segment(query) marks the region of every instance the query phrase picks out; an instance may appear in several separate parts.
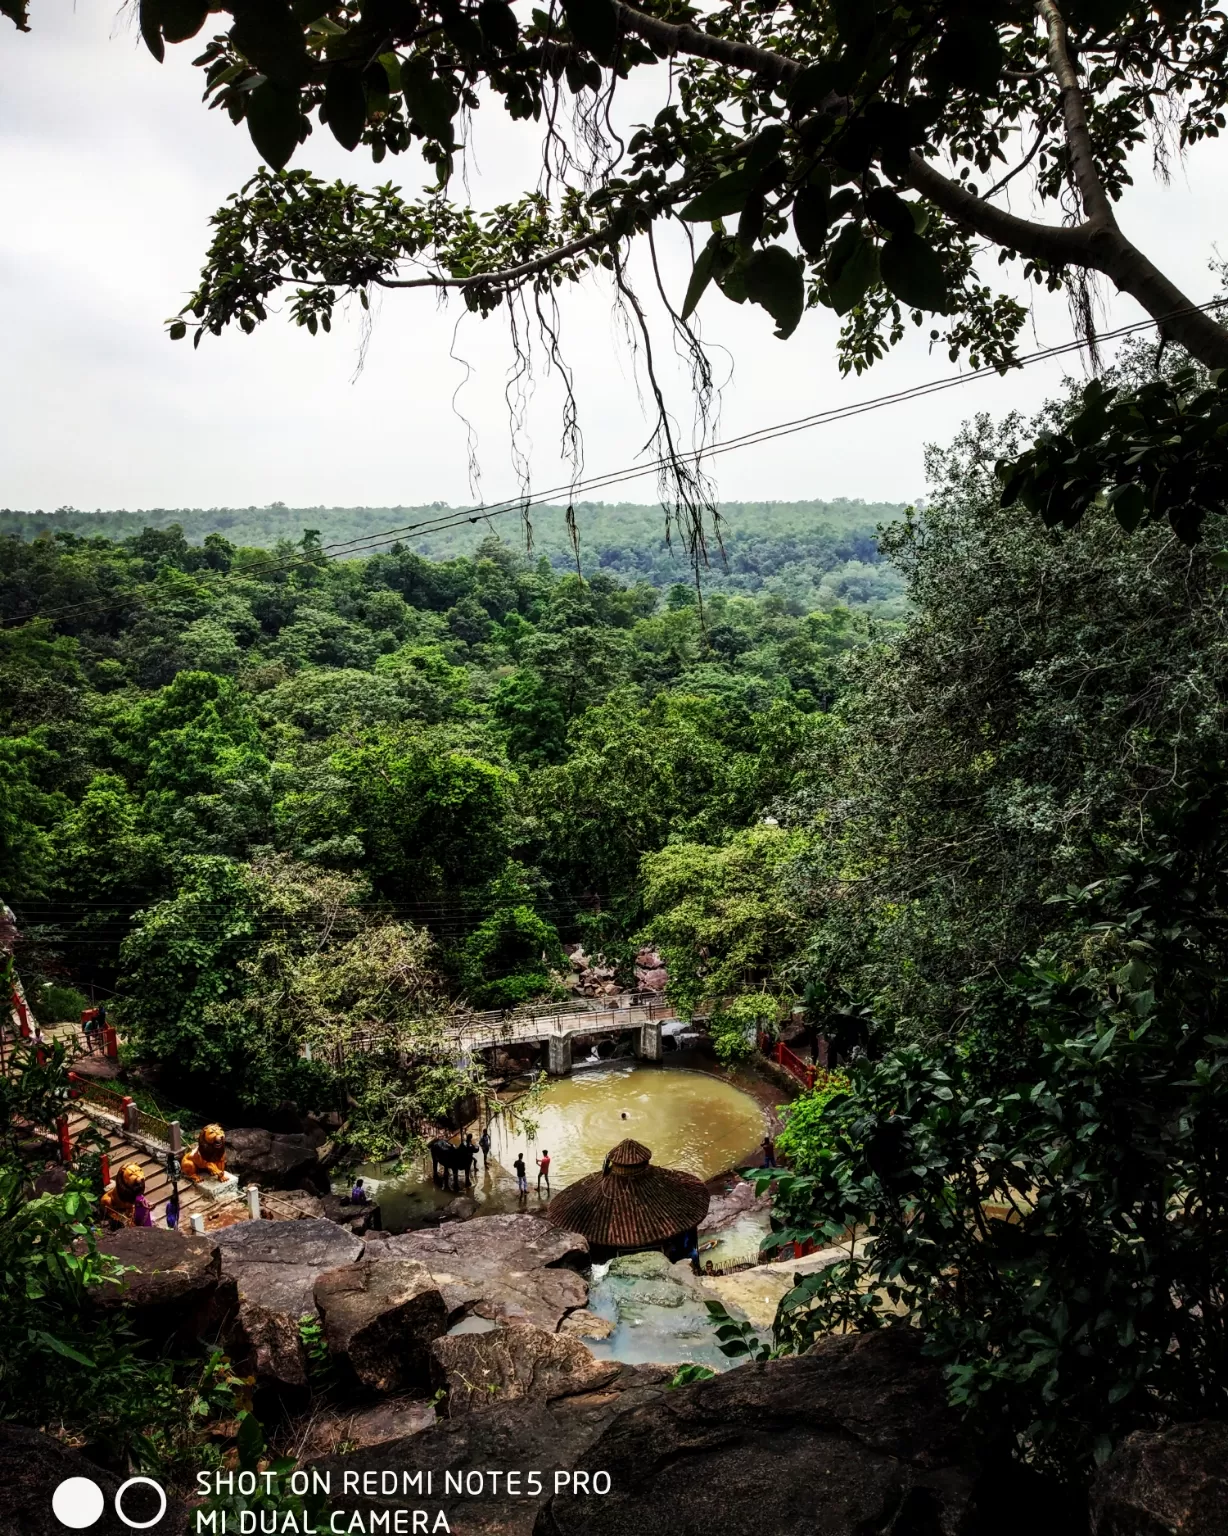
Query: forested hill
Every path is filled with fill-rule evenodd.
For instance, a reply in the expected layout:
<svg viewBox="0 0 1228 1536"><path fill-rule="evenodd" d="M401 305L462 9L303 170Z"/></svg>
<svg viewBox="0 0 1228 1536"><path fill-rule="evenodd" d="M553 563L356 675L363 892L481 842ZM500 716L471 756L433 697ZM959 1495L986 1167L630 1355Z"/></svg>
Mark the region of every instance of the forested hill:
<svg viewBox="0 0 1228 1536"><path fill-rule="evenodd" d="M725 556L714 546L703 583L710 591L737 594L776 593L805 610L841 603L891 617L901 611L900 575L879 560L875 528L898 520L905 510L899 504L841 501L735 502L721 504ZM50 513L0 509L0 534L30 539L60 532L119 539L179 524L190 544L200 544L213 532L240 546L273 547L282 541L299 542L307 528L317 530L325 546L372 537L447 515L445 504L410 507L292 508L276 503L268 507L90 512L65 507ZM604 570L630 584L646 582L660 588L692 579L684 550L666 542L664 514L658 505L581 503L576 508L582 570ZM524 533L516 513L440 530L400 535L403 547L437 561L470 554L493 532L517 551L524 551ZM533 549L557 570L574 569L575 558L561 506L533 509Z"/></svg>

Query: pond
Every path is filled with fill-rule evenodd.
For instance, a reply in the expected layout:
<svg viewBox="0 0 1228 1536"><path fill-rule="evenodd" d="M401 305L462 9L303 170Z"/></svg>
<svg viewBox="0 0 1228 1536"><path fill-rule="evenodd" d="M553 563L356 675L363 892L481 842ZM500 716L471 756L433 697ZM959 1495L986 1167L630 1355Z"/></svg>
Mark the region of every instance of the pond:
<svg viewBox="0 0 1228 1536"><path fill-rule="evenodd" d="M655 1163L685 1170L704 1180L750 1159L766 1131L765 1113L753 1097L722 1077L681 1067L644 1065L632 1060L615 1060L579 1069L567 1077L551 1080L534 1114L538 1125L532 1140L501 1116L493 1125L491 1159L469 1192L484 1215L519 1209L512 1163L523 1152L530 1179L529 1211L542 1210L547 1198L537 1196L535 1158L548 1148L551 1158L551 1184L554 1192L601 1167L606 1151L627 1136L649 1146ZM397 1176L375 1164L361 1170L371 1194L378 1199L385 1229L397 1231L456 1197L432 1185L429 1158Z"/></svg>

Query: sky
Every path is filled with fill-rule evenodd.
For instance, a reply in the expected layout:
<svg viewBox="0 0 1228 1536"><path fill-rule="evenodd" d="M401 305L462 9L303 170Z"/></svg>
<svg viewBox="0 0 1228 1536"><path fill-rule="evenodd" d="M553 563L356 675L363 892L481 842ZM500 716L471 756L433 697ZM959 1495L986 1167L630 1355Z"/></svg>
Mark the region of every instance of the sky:
<svg viewBox="0 0 1228 1536"><path fill-rule="evenodd" d="M146 53L129 18L106 0L34 0L31 34L20 34L0 17L0 507L31 509L358 505L469 504L468 435L474 433L485 502L516 494L506 393L511 352L503 313L484 322L419 291L380 297L367 336L356 304L329 336L313 337L276 316L250 336L207 337L198 349L166 339L164 323L190 294L206 248L210 214L255 171L259 159L244 130L201 105L202 74L189 66L199 42L171 49L161 67ZM721 457L714 470L721 498L912 500L924 494L924 445L948 440L966 417L1033 409L1081 364L1070 357ZM762 309L734 306L710 288L699 313L722 387L720 431L724 437L949 376L958 370L917 333L861 379L841 377L835 359L836 317L810 310L790 342L777 341ZM640 463L650 424L608 288L596 277L563 295L564 348L575 370L588 474ZM1218 289L1209 267L1220 233L1228 144L1197 148L1166 187L1156 184L1144 159L1120 216L1125 231L1196 301ZM494 112L478 114L469 189L479 208L516 195L537 155L529 129ZM559 381L539 381L522 441L538 493L566 483L570 473L559 452ZM392 179L416 193L426 170L412 153L376 169L317 129L292 163L366 184ZM1073 334L1064 299L1040 296L1024 349L1061 343ZM637 82L626 110L655 113L666 85L663 69ZM676 238L663 251L664 280L676 297L684 292L690 263ZM678 417L689 426L689 392L665 345L666 372ZM1133 301L1106 296L1104 328L1144 317ZM608 500L652 500L650 478L605 491Z"/></svg>

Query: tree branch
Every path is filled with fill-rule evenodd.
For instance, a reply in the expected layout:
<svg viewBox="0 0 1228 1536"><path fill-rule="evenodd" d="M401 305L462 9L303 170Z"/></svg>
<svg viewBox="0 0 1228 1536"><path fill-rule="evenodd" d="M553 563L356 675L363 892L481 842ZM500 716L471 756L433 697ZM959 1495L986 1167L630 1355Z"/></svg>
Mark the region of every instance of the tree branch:
<svg viewBox="0 0 1228 1536"><path fill-rule="evenodd" d="M464 288L482 284L504 287L534 275L576 255L614 241L627 231L616 232L613 227L608 225L564 245L552 249L513 267L462 277L446 277L434 275L411 279L398 279L377 277L373 280L377 286L396 289L428 288Z"/></svg>
<svg viewBox="0 0 1228 1536"><path fill-rule="evenodd" d="M1070 264L1089 266L1091 262L1088 225L1052 226L1019 217L969 192L958 182L944 175L914 151L910 156L908 183L957 222L995 244L1011 249L1026 257L1059 266Z"/></svg>
<svg viewBox="0 0 1228 1536"><path fill-rule="evenodd" d="M1052 0L1038 0L1036 8L1047 29L1050 67L1059 86L1072 174L1080 196L1086 218L1095 226L1104 225L1115 227L1116 221L1095 162L1082 93L1070 52L1066 23Z"/></svg>
<svg viewBox="0 0 1228 1536"><path fill-rule="evenodd" d="M740 70L757 74L775 82L791 82L801 73L803 65L784 56L750 44L714 37L689 25L664 22L618 0L614 0L614 7L623 31L635 34L656 49L668 55L680 54L702 58Z"/></svg>

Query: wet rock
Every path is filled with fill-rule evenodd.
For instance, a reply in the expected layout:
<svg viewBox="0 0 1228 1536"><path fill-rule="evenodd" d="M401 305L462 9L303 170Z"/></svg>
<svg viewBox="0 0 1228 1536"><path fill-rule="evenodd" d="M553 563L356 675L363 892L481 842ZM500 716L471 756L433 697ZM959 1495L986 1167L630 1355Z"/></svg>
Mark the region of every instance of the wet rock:
<svg viewBox="0 0 1228 1536"><path fill-rule="evenodd" d="M568 1265L586 1261L588 1248L584 1237L561 1231L539 1217L512 1214L484 1217L400 1235L367 1246L372 1258L413 1258L425 1264L440 1285L451 1324L467 1313L506 1323L535 1325L554 1331L568 1313L586 1304L588 1292L587 1282Z"/></svg>
<svg viewBox="0 0 1228 1536"><path fill-rule="evenodd" d="M87 1458L30 1428L0 1423L0 1536L62 1536L66 1528L53 1513L52 1495L62 1482L72 1478L86 1478L103 1490L104 1506L100 1518L89 1527L93 1536L128 1536L129 1529L115 1513L114 1498L123 1478L101 1468ZM135 1488L124 1495L124 1511L132 1521L150 1520L158 1512L158 1503L149 1489ZM182 1536L188 1527L187 1513L180 1502L170 1499L166 1515L157 1525L158 1536Z"/></svg>
<svg viewBox="0 0 1228 1536"><path fill-rule="evenodd" d="M756 1196L754 1187L745 1180L735 1179L729 1188L721 1187L711 1194L709 1208L700 1230L701 1235L717 1232L733 1224L738 1218L757 1211L769 1212L771 1203L768 1195Z"/></svg>
<svg viewBox="0 0 1228 1536"><path fill-rule="evenodd" d="M368 1408L349 1412L325 1410L314 1413L302 1437L292 1449L297 1460L304 1461L338 1453L347 1453L396 1441L402 1441L433 1426L438 1421L435 1405L418 1398L393 1397Z"/></svg>
<svg viewBox="0 0 1228 1536"><path fill-rule="evenodd" d="M621 1373L618 1362L597 1360L577 1337L529 1326L499 1328L490 1332L460 1334L437 1339L431 1348L432 1384L447 1391L448 1417L490 1406L491 1401L505 1402L528 1398L546 1400L573 1396L606 1386Z"/></svg>
<svg viewBox="0 0 1228 1536"><path fill-rule="evenodd" d="M445 1206L441 1214L441 1218L448 1221L463 1220L471 1219L477 1212L477 1203L469 1196L459 1196Z"/></svg>
<svg viewBox="0 0 1228 1536"><path fill-rule="evenodd" d="M322 1459L311 1464L331 1474L333 1486L341 1486L343 1473L377 1471L401 1466L432 1471L435 1493L428 1502L432 1511L442 1508L454 1536L532 1536L541 1506L551 1492L555 1469L570 1469L619 1414L665 1395L674 1368L621 1365L616 1376L597 1390L550 1400L523 1397L503 1404L496 1399L471 1412L447 1419L408 1439ZM482 1493L476 1497L443 1492L446 1472L483 1475ZM346 1498L346 1508L376 1513L392 1512L414 1501L397 1497ZM529 1493L524 1476L512 1493L505 1474L494 1481L489 1469L536 1469L542 1474L543 1492Z"/></svg>
<svg viewBox="0 0 1228 1536"><path fill-rule="evenodd" d="M1155 1433L1138 1432L1127 1438L1098 1472L1091 1491L1091 1519L1094 1536L1223 1536L1228 1529L1228 1422L1206 1420Z"/></svg>
<svg viewBox="0 0 1228 1536"><path fill-rule="evenodd" d="M429 1347L446 1329L445 1305L438 1286L425 1266L413 1260L365 1260L320 1274L314 1286L314 1301L324 1320L324 1331L330 1353L365 1389L389 1394L425 1384L430 1372Z"/></svg>
<svg viewBox="0 0 1228 1536"><path fill-rule="evenodd" d="M613 1490L605 1497L559 1495L548 1501L534 1530L540 1536L671 1536L708 1524L730 1536L858 1536L889 1531L898 1536L956 1536L970 1528L975 1472L962 1455L957 1419L946 1405L939 1374L922 1355L920 1334L900 1326L869 1334L829 1337L807 1356L745 1366L621 1414L579 1460L581 1470L609 1472Z"/></svg>
<svg viewBox="0 0 1228 1536"><path fill-rule="evenodd" d="M702 1289L715 1300L719 1300L732 1314L744 1317L760 1330L771 1331L780 1299L794 1286L794 1275L814 1273L848 1257L848 1249L832 1247L801 1258L759 1265L724 1276L701 1276Z"/></svg>
<svg viewBox="0 0 1228 1536"><path fill-rule="evenodd" d="M98 1251L114 1259L125 1269L118 1282L96 1286L91 1293L92 1305L102 1310L123 1309L137 1334L163 1343L173 1339L182 1344L194 1339L234 1307L237 1291L232 1279L223 1283L219 1253L213 1237L150 1227L124 1229L98 1237Z"/></svg>
<svg viewBox="0 0 1228 1536"><path fill-rule="evenodd" d="M228 1171L238 1174L242 1182L250 1180L271 1188L290 1188L307 1176L318 1171L320 1165L319 1138L315 1133L281 1134L261 1128L240 1128L226 1131Z"/></svg>
<svg viewBox="0 0 1228 1536"><path fill-rule="evenodd" d="M609 1337L614 1332L614 1323L585 1308L577 1310L566 1317L560 1325L559 1332L582 1338L601 1339Z"/></svg>
<svg viewBox="0 0 1228 1536"><path fill-rule="evenodd" d="M363 1234L379 1221L378 1206L374 1201L356 1205L346 1197L329 1193L320 1197L324 1215L330 1220L344 1227L356 1236Z"/></svg>
<svg viewBox="0 0 1228 1536"><path fill-rule="evenodd" d="M293 1388L306 1386L307 1365L297 1326L302 1315L316 1315L314 1291L317 1278L325 1271L355 1262L362 1254L362 1243L335 1223L322 1219L244 1222L212 1235L220 1254L222 1279L235 1283L238 1306L232 1348L261 1379Z"/></svg>

